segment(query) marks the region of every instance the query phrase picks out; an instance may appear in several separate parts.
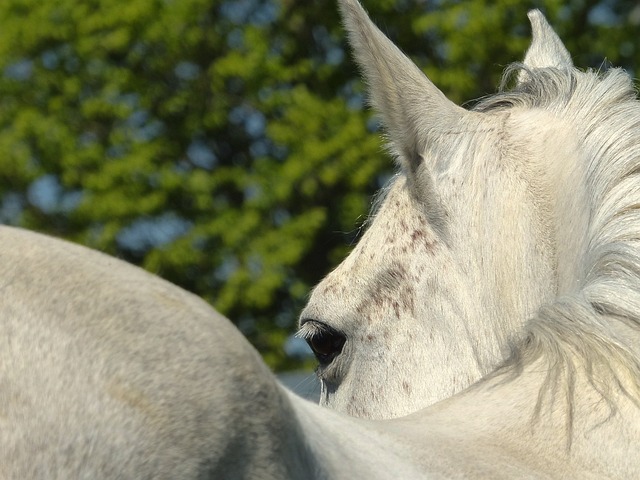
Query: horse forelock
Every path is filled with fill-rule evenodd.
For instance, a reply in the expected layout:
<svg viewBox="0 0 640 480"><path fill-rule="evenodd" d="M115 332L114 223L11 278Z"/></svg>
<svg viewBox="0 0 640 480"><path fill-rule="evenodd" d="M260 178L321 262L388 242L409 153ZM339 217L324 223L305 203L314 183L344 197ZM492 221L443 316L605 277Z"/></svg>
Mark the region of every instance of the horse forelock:
<svg viewBox="0 0 640 480"><path fill-rule="evenodd" d="M517 374L527 365L542 357L547 359L549 367L547 378L539 397L538 408L546 408L549 399L564 398L567 403L567 424L570 432L572 423L573 384L577 371L585 372L594 389L608 402L613 416L617 409L615 398L620 393L640 406L640 345L638 341L640 334L640 109L631 80L621 69L611 69L605 73L545 68L527 71L526 81L519 83L513 90L503 92L481 101L474 109L483 112L512 108L544 109L572 124L582 152L575 160L585 162L581 171L585 178L573 179L585 186L584 208L587 219L585 249L580 258L580 288L542 307L526 325L520 340L515 342L510 357L505 364L506 371ZM566 391L564 396L549 395L550 388L557 388L559 378ZM520 63L507 68L506 78L526 67ZM567 184L564 195L572 195L572 187Z"/></svg>

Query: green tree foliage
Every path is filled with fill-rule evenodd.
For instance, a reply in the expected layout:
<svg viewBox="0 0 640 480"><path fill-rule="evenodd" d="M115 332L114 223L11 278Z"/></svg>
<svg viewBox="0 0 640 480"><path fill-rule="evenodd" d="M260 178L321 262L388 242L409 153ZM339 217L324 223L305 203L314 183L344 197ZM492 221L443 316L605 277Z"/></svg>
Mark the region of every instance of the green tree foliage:
<svg viewBox="0 0 640 480"><path fill-rule="evenodd" d="M347 53L335 3L300 0L55 0L2 0L0 10L0 220L73 240L134 262L205 298L235 321L275 369L291 364L281 348L311 287L344 256L367 212L370 197L392 171L392 163L385 155L369 113L363 107L362 87ZM522 58L530 34L525 11L536 6L546 12L580 65L598 67L605 56L612 63L632 69L640 55L635 38L640 16L636 3L544 0L527 4L523 2L372 0L363 2L375 19L454 101L465 102L496 90L503 65Z"/></svg>

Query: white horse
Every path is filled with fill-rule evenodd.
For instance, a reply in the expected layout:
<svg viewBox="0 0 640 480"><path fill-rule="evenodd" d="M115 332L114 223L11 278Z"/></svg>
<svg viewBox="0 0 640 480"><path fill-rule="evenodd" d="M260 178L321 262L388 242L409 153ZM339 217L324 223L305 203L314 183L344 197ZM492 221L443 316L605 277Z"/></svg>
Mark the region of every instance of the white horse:
<svg viewBox="0 0 640 480"><path fill-rule="evenodd" d="M510 347L538 330L550 328L576 349L588 349L591 360L611 365L611 344L621 347L631 372L637 373L636 348L623 321L610 322L601 303L619 296L626 302L636 299L628 289L640 287L633 276L619 286L621 267L627 276L636 262L634 236L640 240L640 223L634 223L640 181L629 175L640 167L640 139L634 128L640 124L640 113L629 78L619 69L603 75L575 71L568 51L540 13L531 12L534 40L522 64L511 67L506 75L518 74L515 90L486 99L471 112L452 104L368 19L356 1L342 1L342 8L350 39L370 89L371 102L380 114L402 172L387 190L370 227L349 257L316 288L301 318L301 336L307 338L320 363L318 371L322 386L321 404L359 417L388 418L407 414L455 394L492 372L511 355ZM618 259L627 259L624 266L617 267Z"/></svg>
<svg viewBox="0 0 640 480"><path fill-rule="evenodd" d="M372 101L382 115L402 171L388 191L365 237L347 260L317 288L303 316L302 329L322 362L325 403L361 416L392 417L416 409L412 415L388 420L359 419L310 404L283 389L239 332L198 298L138 269L81 247L17 229L0 227L0 479L151 478L158 479L547 478L640 478L640 325L640 182L640 109L627 75L616 69L602 75L574 70L567 52L539 12L530 14L535 38L523 64L511 69L519 76L516 90L489 98L470 113L454 106L371 23L356 0L341 0L343 14L372 92ZM433 406L417 409L463 389Z"/></svg>

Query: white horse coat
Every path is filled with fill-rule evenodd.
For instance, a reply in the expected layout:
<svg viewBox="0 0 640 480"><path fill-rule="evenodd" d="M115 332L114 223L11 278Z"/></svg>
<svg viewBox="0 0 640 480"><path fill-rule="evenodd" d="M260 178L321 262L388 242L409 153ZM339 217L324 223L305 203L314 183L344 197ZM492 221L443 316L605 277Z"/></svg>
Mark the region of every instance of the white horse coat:
<svg viewBox="0 0 640 480"><path fill-rule="evenodd" d="M541 358L517 372L495 376L448 400L404 418L385 421L359 420L318 407L284 390L235 328L199 299L143 271L102 254L33 233L0 226L3 319L0 340L0 478L6 479L225 478L231 479L546 478L635 478L640 472L636 452L639 418L637 406L624 396L613 393L605 401L584 370L573 373L571 393L581 392L568 398L564 386L549 386L549 365Z"/></svg>
<svg viewBox="0 0 640 480"><path fill-rule="evenodd" d="M351 37L402 168L369 229L352 255L318 287L302 317L302 329L323 362L324 403L364 419L312 405L281 388L253 349L232 325L199 299L139 269L85 248L22 230L0 226L0 479L136 478L172 479L597 478L640 478L640 332L640 181L640 109L627 75L615 69L604 75L575 71L562 44L538 11L530 14L535 34L514 91L493 96L470 113L455 107L374 27L356 0L342 0L341 5Z"/></svg>

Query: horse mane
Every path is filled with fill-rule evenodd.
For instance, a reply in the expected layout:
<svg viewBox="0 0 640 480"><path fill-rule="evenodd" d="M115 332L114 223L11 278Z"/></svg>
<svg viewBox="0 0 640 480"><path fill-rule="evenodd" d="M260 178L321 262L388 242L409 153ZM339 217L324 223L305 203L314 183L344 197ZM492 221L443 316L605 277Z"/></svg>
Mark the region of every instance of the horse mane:
<svg viewBox="0 0 640 480"><path fill-rule="evenodd" d="M553 303L544 306L527 322L521 337L512 344L510 356L498 372L509 372L517 376L529 364L540 358L547 359L549 367L546 380L539 394L537 408L538 414L546 399L553 401L563 397L568 411L567 426L570 432L573 421L572 403L577 371L585 371L591 385L607 402L613 416L617 410L614 394L621 393L640 406L640 272L640 107L631 79L623 70L614 68L602 73L593 71L565 70L554 68L529 69L522 64L515 64L506 69L503 85L517 73L521 74L516 87L482 100L473 109L484 112L515 107L542 108L575 124L587 163L584 167L588 215L586 247L580 258L581 271L577 273L578 288L557 298ZM564 395L558 395L558 385L564 385Z"/></svg>

